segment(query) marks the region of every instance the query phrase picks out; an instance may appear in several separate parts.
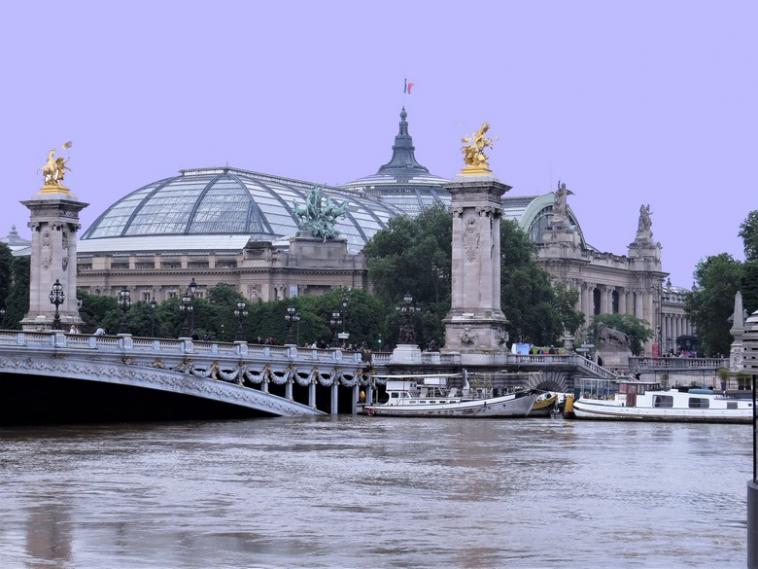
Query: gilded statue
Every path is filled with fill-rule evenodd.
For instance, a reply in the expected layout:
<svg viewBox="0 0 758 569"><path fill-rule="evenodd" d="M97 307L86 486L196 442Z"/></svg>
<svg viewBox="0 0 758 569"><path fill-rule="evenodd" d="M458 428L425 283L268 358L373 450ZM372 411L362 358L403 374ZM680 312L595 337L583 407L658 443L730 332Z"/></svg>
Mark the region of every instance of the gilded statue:
<svg viewBox="0 0 758 569"><path fill-rule="evenodd" d="M320 238L324 241L335 238L339 235L335 228L336 217L345 217L348 210L347 200L341 203L333 202L331 198L322 196L320 187L314 187L307 196L305 205L301 207L295 204L294 210L296 215L303 220L299 233L297 234Z"/></svg>
<svg viewBox="0 0 758 569"><path fill-rule="evenodd" d="M43 189L47 189L51 191L67 190L63 183L65 171L70 169L67 165L68 159L60 156L56 158L56 149L51 149L48 153L47 161L42 168L42 173L44 181ZM61 147L66 150L72 147L72 142L68 141Z"/></svg>
<svg viewBox="0 0 758 569"><path fill-rule="evenodd" d="M462 149L465 165L461 173L465 175L484 175L491 174L485 149L489 148L493 148L493 140L485 136L489 129L489 124L485 121L478 131L469 136L462 138Z"/></svg>

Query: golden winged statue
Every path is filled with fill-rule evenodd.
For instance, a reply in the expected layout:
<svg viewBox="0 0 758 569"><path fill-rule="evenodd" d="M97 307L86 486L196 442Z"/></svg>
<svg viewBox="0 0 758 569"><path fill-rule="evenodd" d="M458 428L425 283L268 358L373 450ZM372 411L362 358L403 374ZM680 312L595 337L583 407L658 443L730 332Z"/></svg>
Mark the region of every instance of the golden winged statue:
<svg viewBox="0 0 758 569"><path fill-rule="evenodd" d="M488 175L492 173L488 163L488 158L485 153L485 149L493 147L493 139L487 138L486 134L490 128L488 122L484 122L480 128L470 136L462 138L462 150L464 157L464 167L461 172L462 175Z"/></svg>

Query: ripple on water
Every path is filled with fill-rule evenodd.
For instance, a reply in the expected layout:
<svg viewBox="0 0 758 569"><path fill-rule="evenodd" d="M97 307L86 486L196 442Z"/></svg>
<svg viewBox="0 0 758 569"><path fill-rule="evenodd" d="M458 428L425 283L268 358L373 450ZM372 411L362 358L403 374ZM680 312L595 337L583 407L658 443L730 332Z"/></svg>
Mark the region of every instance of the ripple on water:
<svg viewBox="0 0 758 569"><path fill-rule="evenodd" d="M227 567L254 566L367 567L744 567L744 490L750 467L750 430L730 425L671 425L576 422L549 419L473 421L341 417L322 418L22 429L7 429L0 440L0 559L2 566L121 567Z"/></svg>

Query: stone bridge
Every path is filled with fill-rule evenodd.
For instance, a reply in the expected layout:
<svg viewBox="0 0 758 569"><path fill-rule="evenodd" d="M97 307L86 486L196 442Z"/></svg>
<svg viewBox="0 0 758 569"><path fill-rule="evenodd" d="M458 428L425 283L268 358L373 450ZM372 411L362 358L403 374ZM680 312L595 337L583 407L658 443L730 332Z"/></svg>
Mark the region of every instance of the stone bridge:
<svg viewBox="0 0 758 569"><path fill-rule="evenodd" d="M717 376L717 369L722 368L729 368L730 363L728 358L691 358L669 357L630 357L629 362L630 373L637 375L643 380L654 381L659 381L673 387L695 385L718 387L721 383Z"/></svg>
<svg viewBox="0 0 758 569"><path fill-rule="evenodd" d="M148 399L143 390L164 394L158 405L178 406L177 400L190 401L204 400L208 405L226 409L233 416L259 415L280 416L305 415L324 415L324 409L333 414L338 413L340 391L350 404L349 410L355 411L361 386L372 396L367 366L359 353L336 350L301 349L293 346L271 346L249 345L245 342L228 343L200 342L187 339L161 339L65 334L61 332L0 332L0 383L3 387L3 406L0 422L12 415L26 413L13 405L20 405L32 410L41 406L55 415L55 403L49 399L66 395L59 384L83 397L82 384L88 382L87 398L98 383L119 387L111 396L141 408ZM135 388L144 395L138 398L127 397ZM67 405L80 403L69 398ZM99 400L90 402L98 406L104 403ZM41 385L29 380L32 375ZM108 419L110 415L103 413L101 418Z"/></svg>

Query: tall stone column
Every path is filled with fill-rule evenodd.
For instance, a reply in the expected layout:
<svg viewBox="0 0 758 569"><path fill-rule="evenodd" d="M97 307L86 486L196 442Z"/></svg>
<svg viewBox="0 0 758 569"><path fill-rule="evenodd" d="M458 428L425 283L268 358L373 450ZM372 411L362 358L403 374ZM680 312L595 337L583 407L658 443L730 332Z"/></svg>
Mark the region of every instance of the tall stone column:
<svg viewBox="0 0 758 569"><path fill-rule="evenodd" d="M77 261L76 253L77 245L76 233L80 227L79 212L88 205L82 202L61 183L63 174L60 170L57 179L50 173L44 186L28 200L22 202L31 212L29 225L32 231L32 243L31 248L29 310L21 322L24 331L43 331L52 329L55 312L55 308L49 298L52 286L58 280L63 287L64 301L59 307L59 315L62 329L66 329L73 324L81 325L76 296Z"/></svg>
<svg viewBox="0 0 758 569"><path fill-rule="evenodd" d="M465 352L503 351L508 337L505 328L507 321L501 309L501 287L500 222L502 214L501 196L511 188L490 176L478 176L468 180L462 175L445 186L452 196L451 209L453 216L452 255L452 290L451 309L444 321L446 329L445 350Z"/></svg>
<svg viewBox="0 0 758 569"><path fill-rule="evenodd" d="M608 303L609 295L609 287L602 285L600 288L600 314L605 314L609 313L609 301Z"/></svg>
<svg viewBox="0 0 758 569"><path fill-rule="evenodd" d="M626 301L627 299L626 294L626 290L622 288L619 288L618 291L619 304L618 309L619 314L623 315L627 313L627 305Z"/></svg>

